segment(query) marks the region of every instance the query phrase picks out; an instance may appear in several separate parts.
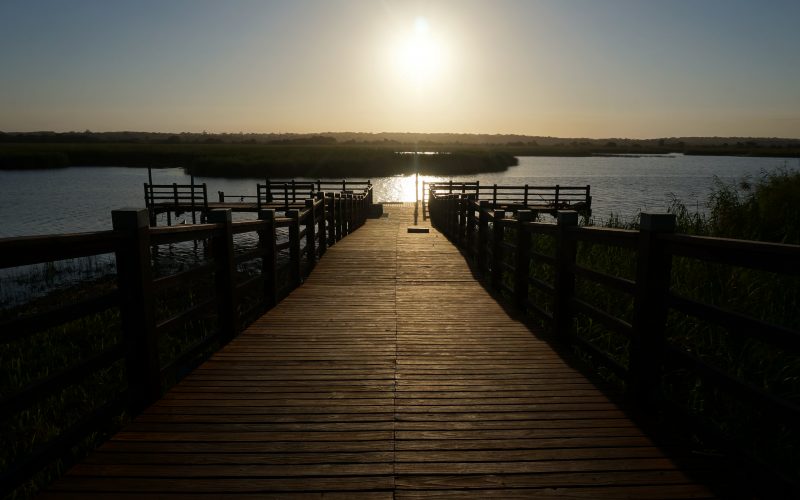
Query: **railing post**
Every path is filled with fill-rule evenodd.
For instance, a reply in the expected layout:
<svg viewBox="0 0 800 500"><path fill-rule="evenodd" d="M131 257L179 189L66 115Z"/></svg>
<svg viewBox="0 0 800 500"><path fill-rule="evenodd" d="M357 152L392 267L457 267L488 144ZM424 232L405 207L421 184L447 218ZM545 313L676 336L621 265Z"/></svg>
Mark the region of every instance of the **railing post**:
<svg viewBox="0 0 800 500"><path fill-rule="evenodd" d="M355 193L350 193L348 197L349 198L350 212L349 225L349 229L348 233L352 233L358 225L357 201Z"/></svg>
<svg viewBox="0 0 800 500"><path fill-rule="evenodd" d="M195 210L196 212L195 193L195 189L194 178L192 175L191 182L191 203L192 223L196 225L196 217Z"/></svg>
<svg viewBox="0 0 800 500"><path fill-rule="evenodd" d="M363 226L366 222L371 209L371 188L369 193L364 192L361 196L359 204L360 208L359 221L359 226Z"/></svg>
<svg viewBox="0 0 800 500"><path fill-rule="evenodd" d="M441 205L443 209L443 219L444 231L446 235L450 238L452 238L452 197L450 194L444 195Z"/></svg>
<svg viewBox="0 0 800 500"><path fill-rule="evenodd" d="M336 241L336 221L335 198L334 193L327 192L329 193L324 193L326 206L327 224L326 234L328 238L328 246L333 246Z"/></svg>
<svg viewBox="0 0 800 500"><path fill-rule="evenodd" d="M319 213L316 215L318 219L318 230L317 228L318 236L319 254L320 258L325 252L327 247L327 239L326 222L327 218L326 207L326 199L323 193L319 191L315 193L316 198L319 202Z"/></svg>
<svg viewBox="0 0 800 500"><path fill-rule="evenodd" d="M459 195L450 195L448 203L449 227L449 233L455 244L458 245L459 207Z"/></svg>
<svg viewBox="0 0 800 500"><path fill-rule="evenodd" d="M467 255L471 258L475 258L474 243L474 233L476 225L476 221L474 215L474 194L469 194L465 200L466 234L465 240Z"/></svg>
<svg viewBox="0 0 800 500"><path fill-rule="evenodd" d="M488 233L488 223L489 217L488 212L489 204L488 200L481 200L479 203L479 215L478 226L479 230L478 235L478 269L481 274L483 274L487 268L487 255Z"/></svg>
<svg viewBox="0 0 800 500"><path fill-rule="evenodd" d="M345 211L345 218L344 223L345 227L344 234L349 235L353 230L353 195L350 193L345 193L344 197Z"/></svg>
<svg viewBox="0 0 800 500"><path fill-rule="evenodd" d="M208 209L207 183L203 183L202 185L203 189L203 211L201 214L201 223L205 223L207 217Z"/></svg>
<svg viewBox="0 0 800 500"><path fill-rule="evenodd" d="M424 219L425 221L428 216L427 211L428 207L426 205L426 199L428 199L429 195L430 194L426 192L426 181L423 180L422 197L422 207L423 221Z"/></svg>
<svg viewBox="0 0 800 500"><path fill-rule="evenodd" d="M467 225L467 208L469 201L467 198L467 195L464 194L459 197L458 202L459 213L458 236L457 242L463 246L466 245L467 239L466 231Z"/></svg>
<svg viewBox="0 0 800 500"><path fill-rule="evenodd" d="M289 228L290 250L290 284L291 288L297 287L301 282L301 270L299 226L299 210L293 209L286 212L287 217L291 219Z"/></svg>
<svg viewBox="0 0 800 500"><path fill-rule="evenodd" d="M305 223L306 227L306 251L309 268L309 273L316 263L316 236L315 232L316 228L316 212L313 198L305 200L305 205L307 212Z"/></svg>
<svg viewBox="0 0 800 500"><path fill-rule="evenodd" d="M209 212L208 223L223 224L221 235L212 238L212 252L216 265L215 281L216 285L216 299L218 306L218 312L220 324L220 335L224 342L235 337L239 333L238 300L235 284L236 267L234 257L232 214L230 209L216 209Z"/></svg>
<svg viewBox="0 0 800 500"><path fill-rule="evenodd" d="M336 206L335 213L336 211L336 240L338 241L342 239L345 235L344 229L344 208L342 198L342 194L338 192L334 194L334 198Z"/></svg>
<svg viewBox="0 0 800 500"><path fill-rule="evenodd" d="M592 210L591 211L592 198L590 194L590 185L587 185L586 190L586 207L587 205L586 211L587 217L591 216Z"/></svg>
<svg viewBox="0 0 800 500"><path fill-rule="evenodd" d="M259 243L261 247L265 252L262 258L262 276L264 279L264 292L267 309L273 307L277 304L277 254L276 247L277 239L275 221L275 209L265 209L259 211L258 218L266 223L264 229L258 230Z"/></svg>
<svg viewBox="0 0 800 500"><path fill-rule="evenodd" d="M223 191L218 191L218 200L220 203L224 203L225 199L225 196Z"/></svg>
<svg viewBox="0 0 800 500"><path fill-rule="evenodd" d="M661 234L675 233L676 218L674 214L654 214L642 213L640 217L640 226L633 320L633 337L631 341L628 384L627 391L630 398L647 406L653 406L660 398L661 376L665 339L665 329L667 317L667 296L670 285L672 258L659 238Z"/></svg>
<svg viewBox="0 0 800 500"><path fill-rule="evenodd" d="M530 242L531 238L530 234L524 225L534 219L532 210L517 210L517 217L516 251L514 293L516 305L523 311L527 310L528 292L530 269Z"/></svg>
<svg viewBox="0 0 800 500"><path fill-rule="evenodd" d="M560 185L556 185L555 188L554 205L554 209L557 210L559 209Z"/></svg>
<svg viewBox="0 0 800 500"><path fill-rule="evenodd" d="M574 269L577 253L577 241L569 232L577 228L578 214L574 211L557 211L558 230L556 240L555 294L553 308L553 331L558 339L567 342L571 334L573 315L572 301L575 289L575 280Z"/></svg>
<svg viewBox="0 0 800 500"><path fill-rule="evenodd" d="M505 211L501 211L495 210L493 215L492 252L491 281L491 285L493 289L497 290L501 289L503 273L503 248L502 244L504 235L504 229L503 220L505 217Z"/></svg>
<svg viewBox="0 0 800 500"><path fill-rule="evenodd" d="M114 230L124 235L125 240L116 253L118 287L121 294L121 320L126 350L126 368L130 398L130 410L136 415L162 396L160 368L155 319L151 263L148 212L144 209L127 208L112 211L112 222Z"/></svg>
<svg viewBox="0 0 800 500"><path fill-rule="evenodd" d="M144 191L146 208L148 209L148 218L150 226L156 226L157 224L155 209L153 205L152 186L147 183L144 183Z"/></svg>
<svg viewBox="0 0 800 500"><path fill-rule="evenodd" d="M441 203L442 209L442 223L444 227L444 233L448 238L452 238L452 196L448 194L444 195Z"/></svg>

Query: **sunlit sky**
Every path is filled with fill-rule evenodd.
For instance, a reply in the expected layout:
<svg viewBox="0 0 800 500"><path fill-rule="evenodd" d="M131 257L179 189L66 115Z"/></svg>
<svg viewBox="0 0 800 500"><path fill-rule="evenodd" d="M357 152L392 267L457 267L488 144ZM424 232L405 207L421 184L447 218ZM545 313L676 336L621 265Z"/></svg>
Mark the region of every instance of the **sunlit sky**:
<svg viewBox="0 0 800 500"><path fill-rule="evenodd" d="M267 132L381 131L403 132L508 133L570 137L757 136L800 137L800 0L574 0L480 1L296 0L292 1L202 0L1 0L0 5L0 131L37 130Z"/></svg>

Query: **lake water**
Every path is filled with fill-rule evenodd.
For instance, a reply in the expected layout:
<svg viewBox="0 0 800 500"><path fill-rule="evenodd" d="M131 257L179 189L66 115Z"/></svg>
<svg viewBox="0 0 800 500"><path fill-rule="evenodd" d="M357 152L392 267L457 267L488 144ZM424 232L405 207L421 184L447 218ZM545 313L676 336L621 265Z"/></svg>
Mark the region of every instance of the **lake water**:
<svg viewBox="0 0 800 500"><path fill-rule="evenodd" d="M641 211L665 211L673 194L689 206L702 211L715 176L728 183L748 175L753 176L782 167L799 168L800 162L794 159L684 156L675 154L668 157L520 157L518 165L502 173L453 178L453 180L479 180L482 184L591 185L594 216L606 219L612 212L626 218L635 217ZM110 210L123 207L144 207L143 183L147 182L147 170L139 168L107 167L74 167L63 169L26 171L0 171L0 237L111 229ZM373 178L375 201L414 201L414 176ZM217 191L238 195L255 195L257 179L198 178L194 181L208 184L209 200L215 200ZM179 168L153 170L154 183L189 183L189 177ZM450 178L420 176L419 190L423 181L442 181Z"/></svg>

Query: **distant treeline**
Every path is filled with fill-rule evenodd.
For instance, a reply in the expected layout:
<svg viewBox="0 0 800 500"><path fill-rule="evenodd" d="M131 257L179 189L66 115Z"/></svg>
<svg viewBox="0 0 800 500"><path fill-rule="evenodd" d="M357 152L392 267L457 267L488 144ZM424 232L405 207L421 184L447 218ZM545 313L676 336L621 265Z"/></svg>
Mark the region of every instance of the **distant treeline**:
<svg viewBox="0 0 800 500"><path fill-rule="evenodd" d="M165 144L53 143L29 144L0 144L0 169L53 168L75 166L183 167L188 174L210 177L277 177L296 176L319 177L377 177L418 172L433 175L470 175L483 172L498 172L518 163L516 157L508 152L485 149L459 149L432 155L419 155L403 154L393 147L376 147L344 145L280 144L273 145L189 144Z"/></svg>
<svg viewBox="0 0 800 500"><path fill-rule="evenodd" d="M800 158L800 141L791 139L700 138L643 140L619 139L614 140L538 138L519 136L497 136L517 140L479 144L463 142L441 143L433 141L451 136L461 139L483 137L451 134L429 134L431 140L411 144L390 139L391 134L360 134L363 143L350 138L343 142L335 137L349 138L354 134L312 135L288 134L183 134L177 135L133 132L87 133L0 133L0 169L55 168L73 166L180 167L195 175L231 177L300 176L324 177L393 175L417 171L433 175L470 175L483 172L501 171L517 163L517 156L569 156L672 154ZM435 151L443 154L417 156L399 154L408 151ZM366 141L381 136L382 140Z"/></svg>
<svg viewBox="0 0 800 500"><path fill-rule="evenodd" d="M564 138L545 136L530 136L515 134L474 134L389 132L373 133L346 132L288 133L231 133L187 132L175 133L128 131L106 132L94 132L88 130L81 132L0 132L0 143L53 143L70 144L74 143L95 144L101 143L130 144L229 144L292 145L349 145L394 146L409 149L421 148L462 147L519 148L524 150L530 155L588 155L604 149L612 149L619 153L665 153L745 155L771 156L775 155L794 156L800 153L800 139L784 138L730 137L669 137L642 139L618 138Z"/></svg>

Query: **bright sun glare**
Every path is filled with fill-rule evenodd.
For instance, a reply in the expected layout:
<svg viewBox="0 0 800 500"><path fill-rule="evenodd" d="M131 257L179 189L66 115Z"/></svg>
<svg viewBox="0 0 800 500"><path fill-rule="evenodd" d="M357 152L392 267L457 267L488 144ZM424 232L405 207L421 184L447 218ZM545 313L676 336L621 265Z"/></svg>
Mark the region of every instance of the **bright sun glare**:
<svg viewBox="0 0 800 500"><path fill-rule="evenodd" d="M441 42L432 31L428 19L419 16L415 21L412 30L396 42L394 49L394 64L397 71L403 79L419 88L433 83L439 78L444 66L446 57L444 47Z"/></svg>

